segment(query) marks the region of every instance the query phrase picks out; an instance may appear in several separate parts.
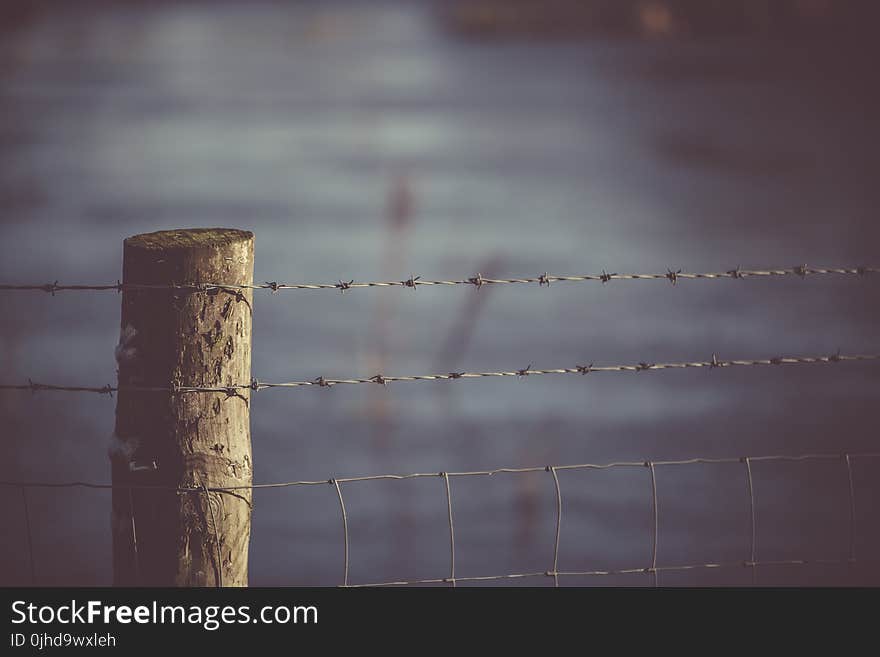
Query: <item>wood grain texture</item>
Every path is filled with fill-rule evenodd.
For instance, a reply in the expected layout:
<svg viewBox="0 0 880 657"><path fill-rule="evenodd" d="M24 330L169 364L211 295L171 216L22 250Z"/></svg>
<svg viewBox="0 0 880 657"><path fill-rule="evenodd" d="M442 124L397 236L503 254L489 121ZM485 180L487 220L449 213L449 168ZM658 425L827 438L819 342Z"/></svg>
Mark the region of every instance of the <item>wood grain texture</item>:
<svg viewBox="0 0 880 657"><path fill-rule="evenodd" d="M251 517L251 492L212 493L114 489L112 529L115 585L178 586L246 586ZM178 393L121 390L117 402L116 433L111 451L113 483L190 487L242 486L252 484L252 459L249 422L249 390L230 395L223 393ZM127 290L123 293L121 333L117 354L120 389L128 385L151 386L224 386L251 380L252 291ZM250 285L253 281L253 233L228 229L195 229L152 233L128 238L124 245L123 283L157 284L218 282Z"/></svg>

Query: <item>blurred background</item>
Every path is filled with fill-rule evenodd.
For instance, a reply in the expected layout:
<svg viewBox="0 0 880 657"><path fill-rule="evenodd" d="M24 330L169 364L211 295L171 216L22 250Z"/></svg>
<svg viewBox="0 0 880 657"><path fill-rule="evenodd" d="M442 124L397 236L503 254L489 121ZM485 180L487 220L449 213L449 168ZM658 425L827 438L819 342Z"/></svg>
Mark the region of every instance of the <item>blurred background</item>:
<svg viewBox="0 0 880 657"><path fill-rule="evenodd" d="M122 239L139 232L202 226L240 227L256 233L256 281L320 282L590 273L878 264L878 12L871 2L816 0L347 1L257 2L32 2L0 3L0 283L114 283L121 275ZM264 391L251 407L256 482L422 471L434 472L606 461L877 450L878 375L872 362L827 366L698 370ZM877 352L878 282L872 277L818 277L714 281L623 281L525 286L299 291L255 295L253 372L262 380L554 367L792 355ZM98 385L114 382L121 299L115 293L0 293L0 381ZM351 583L445 577L450 566L443 478L345 484L351 537ZM556 508L552 476L542 473L452 479L459 577L548 570L552 566ZM108 482L114 400L101 395L0 393L0 479ZM758 559L847 559L850 547L848 480L843 460L754 464ZM653 526L649 472L638 468L560 472L563 512L559 567L567 571L649 566ZM658 468L658 565L739 561L749 558L751 528L745 468L737 464ZM335 490L330 485L255 492L250 579L253 585L340 584L342 577L342 530ZM111 584L109 491L39 489L28 492L37 584ZM769 566L758 570L759 584L878 584L880 573L870 559L880 549L879 459L853 460L858 566ZM13 488L0 499L0 585L30 583L21 499ZM748 568L661 573L663 585L751 584ZM649 575L560 579L562 585L650 585ZM552 577L499 583L553 585Z"/></svg>

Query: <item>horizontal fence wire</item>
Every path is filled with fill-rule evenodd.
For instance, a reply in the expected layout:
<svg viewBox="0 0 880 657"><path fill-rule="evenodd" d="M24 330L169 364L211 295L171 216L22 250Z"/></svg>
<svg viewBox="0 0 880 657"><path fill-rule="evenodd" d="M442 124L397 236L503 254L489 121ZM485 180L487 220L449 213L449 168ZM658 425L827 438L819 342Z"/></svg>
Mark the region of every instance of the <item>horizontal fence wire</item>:
<svg viewBox="0 0 880 657"><path fill-rule="evenodd" d="M27 383L15 384L0 384L0 390L86 392L111 395L121 390L135 392L161 392L177 394L192 393L222 393L230 397L239 397L246 400L240 393L247 390L256 391L275 388L330 387L337 385L370 384L385 385L396 382L439 381L501 377L522 377L548 375L638 372L706 368L710 369L734 367L824 364L843 362L880 360L880 354L865 354L847 355L839 353L828 355L806 356L784 356L765 359L719 359L714 353L710 360L702 361L659 363L642 362L630 364L602 365L588 364L565 368L536 369L529 365L525 368L502 371L470 372L466 371L435 374L395 376L379 374L365 378L326 378L322 376L309 380L270 383L254 378L251 382L224 386L113 386L109 384L102 386L73 386L39 383L29 379Z"/></svg>
<svg viewBox="0 0 880 657"><path fill-rule="evenodd" d="M545 287L555 282L580 282L595 281L607 283L613 280L666 280L675 285L679 280L696 279L708 280L795 276L802 278L819 275L861 276L880 272L880 268L863 266L838 268L809 267L805 264L788 268L764 269L743 269L737 268L721 272L684 272L680 269L669 269L662 273L609 273L603 270L600 274L572 275L555 275L546 273L531 277L511 278L484 278L481 274L461 279L437 280L425 280L418 276L411 276L404 280L365 282L339 280L335 283L281 283L274 281L261 284L239 284L192 282L168 284L149 284L123 283L119 281L115 284L62 284L57 281L39 284L0 284L0 290L39 291L53 294L63 291L179 290L196 292L256 290L268 290L272 292L287 290L338 290L342 292L352 289L394 287L415 288L429 286L472 286L479 289L484 285L515 284L537 284Z"/></svg>
<svg viewBox="0 0 880 657"><path fill-rule="evenodd" d="M652 465L658 467L703 464L726 464L769 461L789 461L832 460L880 457L880 452L844 452L840 453L808 453L793 455L782 454L741 457L697 457L675 460L638 460L560 465L551 465L514 468L504 467L488 470L425 472L398 474L384 474L343 477L315 480L304 480L222 487L207 487L208 492L222 492L248 489L253 490L302 486L327 485L384 480L404 480L424 478L449 478L493 476L501 474L515 474L575 470L601 470L617 468L648 468ZM204 486L184 487L161 486L142 484L107 484L79 481L61 482L0 480L0 486L31 488L74 488L78 487L96 489L146 489L185 492L204 492Z"/></svg>
<svg viewBox="0 0 880 657"><path fill-rule="evenodd" d="M426 584L445 584L453 586L462 582L487 582L533 578L552 578L557 587L561 577L569 578L645 574L650 576L653 585L658 586L660 573L731 568L750 568L753 584L757 584L757 573L760 568L774 566L827 566L855 564L856 506L851 464L855 458L880 458L880 452L839 453L808 453L793 455L784 454L730 457L697 457L675 460L618 461L599 464L591 463L469 471L371 475L226 487L179 487L124 484L103 484L83 482L0 481L0 486L16 487L21 490L27 519L27 490L33 488L83 488L140 490L147 489L176 491L180 493L222 493L245 489L254 490L298 486L331 485L340 506L344 544L342 587L381 587ZM450 546L450 576L443 577L350 584L350 555L349 520L344 501L342 484L383 480L406 480L426 477L443 478L443 495L448 511ZM455 539L450 479L464 477L489 477L505 474L540 473L550 473L554 483L556 516L551 567L542 571L473 576L458 576L455 569ZM843 464L847 477L847 493L850 523L848 557L844 559L798 558L769 560L757 558L756 508L751 464L759 462L802 462L815 460L837 461ZM590 470L604 470L614 468L643 468L650 471L652 520L650 564L616 569L568 570L559 568L559 552L563 521L563 496L558 475L559 471ZM737 561L657 565L657 551L659 536L659 501L656 482L656 468L697 464L740 464L745 466L747 477L747 490L751 519L751 538L748 558ZM29 520L25 531L33 578L33 546ZM864 563L877 563L874 559Z"/></svg>
<svg viewBox="0 0 880 657"><path fill-rule="evenodd" d="M840 559L791 559L789 560L759 561L751 562L747 561L719 563L702 563L649 567L638 567L619 569L583 571L547 571L464 577L458 577L453 580L449 578L434 578L353 584L348 584L345 588L364 588L419 585L424 584L451 584L455 582L481 582L533 578L554 578L558 582L559 577L581 577L618 576L636 574L648 574L655 575L665 572L672 572L715 569L750 568L754 574L759 567L772 566L820 566L849 565L851 561Z"/></svg>

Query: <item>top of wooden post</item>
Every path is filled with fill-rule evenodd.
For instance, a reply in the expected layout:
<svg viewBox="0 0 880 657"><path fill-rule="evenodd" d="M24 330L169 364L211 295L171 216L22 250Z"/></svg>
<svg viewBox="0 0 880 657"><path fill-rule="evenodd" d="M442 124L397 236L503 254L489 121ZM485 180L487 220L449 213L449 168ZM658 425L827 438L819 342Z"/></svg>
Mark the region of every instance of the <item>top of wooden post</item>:
<svg viewBox="0 0 880 657"><path fill-rule="evenodd" d="M126 247L149 250L155 250L190 249L208 247L218 247L254 238L252 232L237 229L221 228L194 228L192 229L184 229L160 231L135 235L124 240Z"/></svg>

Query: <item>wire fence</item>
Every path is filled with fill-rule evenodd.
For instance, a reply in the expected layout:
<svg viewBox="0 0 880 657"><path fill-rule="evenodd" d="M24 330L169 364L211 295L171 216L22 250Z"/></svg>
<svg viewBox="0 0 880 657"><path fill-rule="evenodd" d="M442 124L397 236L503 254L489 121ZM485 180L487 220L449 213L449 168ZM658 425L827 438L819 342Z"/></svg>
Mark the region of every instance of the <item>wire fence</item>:
<svg viewBox="0 0 880 657"><path fill-rule="evenodd" d="M383 474L313 480L302 480L224 487L195 486L177 487L130 484L104 484L78 481L64 482L2 480L0 486L20 489L25 521L25 540L32 583L36 583L36 570L27 492L31 488L67 489L74 488L175 491L180 494L201 494L206 496L210 509L210 494L234 493L240 490L284 489L293 487L330 485L339 504L342 530L343 556L340 587L365 587L446 584L454 587L459 583L550 577L558 588L560 579L642 574L647 575L654 586L658 586L660 573L731 568L750 569L752 585L758 585L759 568L774 566L813 566L854 565L858 563L877 563L872 558L856 560L857 531L855 490L852 464L855 459L874 459L880 457L880 452L819 453L762 455L734 457L697 457L675 460L620 461L605 463L588 463L470 471L426 472L403 474ZM361 482L386 480L401 481L422 478L442 479L442 494L447 511L449 543L449 573L433 578L357 583L350 582L351 545L348 514L342 487ZM493 575L461 575L456 570L456 547L452 479L526 474L541 472L550 474L555 494L555 519L552 555L548 555L548 568L542 571L509 573ZM568 570L560 569L560 547L563 530L564 497L558 474L563 471L609 470L616 468L643 468L649 473L651 486L650 503L652 521L649 533L650 557L648 563L620 569ZM759 559L756 499L752 465L759 462L804 462L808 461L839 461L846 476L846 508L840 511L849 518L847 558L829 559L819 558ZM656 468L727 463L742 466L744 470L743 492L748 504L750 523L749 550L740 561L675 564L658 564L658 549L660 534L660 499L658 494ZM132 515L131 532L135 555L137 551L136 518ZM206 525L210 522L205 514Z"/></svg>
<svg viewBox="0 0 880 657"><path fill-rule="evenodd" d="M529 365L524 368L501 371L469 372L465 371L436 374L393 376L379 374L366 378L326 378L322 376L309 380L272 383L253 378L251 382L225 386L113 386L109 384L102 386L72 386L38 383L29 379L27 384L0 384L0 390L86 392L111 395L117 391L146 392L162 392L174 394L195 393L223 393L230 397L242 397L241 392L246 390L257 391L274 388L331 387L336 385L373 384L385 385L397 382L442 381L504 377L521 377L548 375L607 373L617 373L709 368L708 369L735 367L826 364L842 362L871 361L880 359L880 354L865 354L847 355L839 353L828 355L804 356L784 356L765 359L743 359L727 360L719 359L714 353L711 360L664 363L641 362L632 364L599 365L589 364L565 368L537 369Z"/></svg>
<svg viewBox="0 0 880 657"><path fill-rule="evenodd" d="M310 481L305 480L226 487L179 487L105 484L86 482L0 481L0 486L20 489L31 583L38 582L28 492L32 488L67 489L76 487L105 489L149 490L173 490L180 494L204 494L211 516L205 515L205 523L213 522L212 495L235 494L239 490L278 489L303 486L330 485L338 502L342 527L343 559L340 585L344 587L448 584L551 577L556 587L562 578L581 578L616 575L645 574L658 586L660 573L748 567L754 585L761 567L856 564L856 500L852 469L853 460L880 457L880 452L835 454L768 455L722 458L698 457L681 460L620 461L601 464L588 463L472 471L369 475ZM442 479L449 540L449 573L433 578L356 583L350 581L351 544L344 489L362 482L438 478ZM468 477L486 477L544 472L550 475L555 497L555 519L552 555L548 555L547 570L486 575L461 575L456 569L456 545L452 480ZM755 462L807 461L840 460L846 472L849 525L848 550L846 559L798 559L768 560L759 558L756 502L752 466ZM560 544L563 533L564 498L559 476L560 471L601 470L615 468L644 468L650 476L651 498L650 558L647 563L622 569L566 570L560 563ZM657 468L702 464L740 464L744 470L744 489L748 503L750 522L749 552L741 561L674 564L659 564L660 512L656 472ZM842 354L795 356L726 360L713 354L710 360L663 363L646 362L607 365L581 364L562 368L540 369L529 366L498 371L467 371L432 374L395 376L378 374L369 377L329 378L321 376L311 379L272 383L256 379L225 386L75 386L34 382L0 384L0 390L86 392L111 395L116 392L219 393L249 401L244 392L273 388L330 387L346 384L376 384L385 386L389 383L572 374L579 375L685 369L715 369L750 366L809 365L879 360L880 354ZM571 276L545 274L523 278L485 278L480 274L462 279L424 280L418 275L400 281L360 282L353 280L317 284L267 282L255 285L215 283L147 284L67 285L56 282L43 284L0 285L0 290L39 291L53 295L63 291L108 291L165 290L214 294L226 291L243 300L245 289L269 291L331 289L345 292L355 288L445 286L472 286L478 290L485 285L536 284L541 288L557 282L610 282L614 280L665 280L674 285L684 279L712 280L794 276L801 277L828 275L862 277L880 271L877 267L815 268L802 265L790 268L755 270L737 268L721 272L691 273L670 269L663 273L631 274L611 273ZM137 523L132 510L131 535L135 565L137 569Z"/></svg>
<svg viewBox="0 0 880 657"><path fill-rule="evenodd" d="M429 286L472 286L478 289L485 285L522 284L536 284L540 287L547 286L554 282L596 282L607 283L614 280L668 280L673 286L680 280L696 279L709 280L796 276L801 277L829 275L860 277L880 272L880 268L863 266L838 268L825 268L809 267L805 264L787 268L763 269L746 269L736 268L721 272L684 272L680 269L669 269L661 273L609 273L604 270L598 274L574 275L557 275L545 273L531 277L509 278L484 278L479 272L474 276L458 279L436 280L423 280L421 276L411 275L408 279L376 282L358 282L353 279L346 281L341 279L334 283L281 283L274 281L261 284L242 284L191 282L176 284L141 284L117 282L113 284L62 284L57 280L51 283L31 284L0 284L0 290L17 291L39 291L52 294L63 291L98 291L173 290L197 292L257 290L268 290L274 292L289 290L337 290L343 293L348 290L360 288L381 288L394 287L415 288Z"/></svg>

